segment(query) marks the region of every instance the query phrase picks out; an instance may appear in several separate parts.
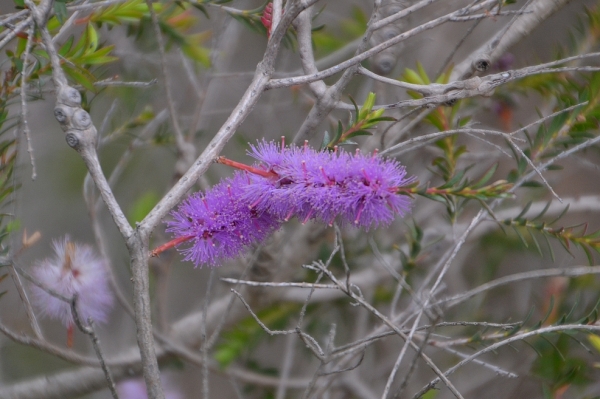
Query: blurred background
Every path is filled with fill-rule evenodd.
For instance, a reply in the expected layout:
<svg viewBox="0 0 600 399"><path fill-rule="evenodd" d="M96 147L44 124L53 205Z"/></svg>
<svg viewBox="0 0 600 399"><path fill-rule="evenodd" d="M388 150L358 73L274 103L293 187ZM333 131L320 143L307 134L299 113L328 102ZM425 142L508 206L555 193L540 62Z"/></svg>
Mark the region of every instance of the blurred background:
<svg viewBox="0 0 600 399"><path fill-rule="evenodd" d="M334 246L335 229L312 221L303 225L295 219L276 232L266 245L215 269L195 267L172 250L150 261L155 326L164 333L173 333L200 357L206 329L211 345L206 356L211 362L209 396L255 398L379 398L404 341L393 335L376 339L361 354L322 366L296 334L269 336L255 322L220 277L265 281L315 281L317 274L301 267L315 260L327 260ZM95 79L144 82L137 87L103 86L84 91L84 103L104 141L98 151L105 175L120 171L113 185L114 194L132 224L140 220L179 178L175 148L156 41L147 16L139 22L97 26L101 46L114 46L110 54L118 60L91 68ZM259 1L236 1L203 6L210 18L190 4L165 3L162 18L172 24L175 34L166 33L168 73L179 123L200 154L238 103L263 56L267 38L255 19L234 18L224 7L253 11L266 5ZM97 245L83 193L87 171L79 155L65 144L63 133L53 117L54 93L47 75L36 89L40 98L29 102L29 122L37 176L34 181L25 139L20 136L13 184L16 189L2 211L11 215L10 248L16 253L25 234L41 233L40 241L18 255L17 264L26 270L52 254L52 241L68 235L76 242ZM411 214L387 227L366 232L344 226L342 235L353 282L360 286L365 300L387 315L396 315L411 307L411 296L405 291L397 298L399 274L416 291L482 207L476 200L460 205L460 212L448 212L446 204L415 195ZM470 363L450 377L464 397L600 398L599 350L578 334L581 345L564 334L531 339L480 357L486 364ZM530 327L550 313L547 326L572 310L571 320L586 316L598 300L599 279L584 276L576 281L558 278L521 281L491 291L450 309L440 308L440 319L426 317L422 325L453 321L512 323L527 319ZM585 253L574 245L567 252L556 238L538 254L533 245L526 247L512 230L504 232L492 221L486 221L468 238L443 281L438 299L458 294L499 277L525 271L589 264ZM417 35L362 65L392 79L402 79L419 64L432 80L462 61L503 27L513 16L494 16L479 22L450 22ZM547 201L553 201L547 219L554 220L569 201L579 200L557 224L562 227L585 222L590 233L600 230L597 145L559 163L563 170L547 172L544 176L565 204L559 204L545 187L523 188L497 209L505 217L515 217L530 200L539 213ZM600 27L589 23L586 7L599 16L595 1L571 1L547 19L494 63L490 73L535 65L569 55L597 51ZM501 87L492 97L476 97L442 109L455 120L470 118L470 127L510 132L566 106L556 93L564 88L552 81L534 83L533 79ZM222 153L232 160L249 163L248 143L285 137L290 144L316 99L306 85L267 91ZM318 69L325 69L351 57L370 17L373 4L369 1L319 1L313 8L313 43ZM308 304L301 327L324 347L335 324L335 348L385 330L374 315L336 290L317 290ZM82 367L0 336L0 386L8 386ZM506 178L517 167L510 148L502 137L460 135L452 145L468 147L455 166L474 180L495 164L499 165L490 182ZM295 288L252 288L243 291L244 298L271 329L294 329L309 291ZM477 338L501 331L494 327L466 326L435 328L428 340L466 339L447 350L430 346L424 350L442 371L493 341ZM204 390L202 366L173 355L161 359L168 398L201 397ZM106 358L116 358L136 350L135 323L118 303L106 324L96 326ZM130 302L132 297L128 252L106 208L100 205L97 215L118 287ZM400 124L381 123L352 147L368 152L439 130L426 120L403 132L412 115ZM434 141L396 157L423 186L440 186L444 181L434 161L444 153ZM342 102L350 105L350 95L360 107L370 91L375 93L377 106L411 98L406 90L357 75L342 93ZM1 283L0 319L10 330L29 335L31 330L22 302L10 278ZM409 374L402 397L410 397L436 376L421 360L411 364L414 353L411 349L394 382L392 394ZM469 3L460 1L434 3L389 28L401 33ZM274 77L303 75L294 38L279 53ZM319 148L325 134L348 120L350 111L341 107L331 112L312 134L309 144ZM39 319L46 340L66 349L66 328L56 320ZM196 190L205 190L233 172L226 166L215 165L198 181ZM76 331L73 351L94 356L89 339ZM303 397L314 373L349 368L360 362L357 368L317 379L313 389ZM154 248L171 238L161 225L150 240ZM59 42L82 36L86 24L74 24ZM89 393L64 397L107 398L109 390L92 388ZM455 397L441 383L426 398ZM382 0L384 12L413 3ZM345 275L339 253L330 266L337 276ZM134 381L129 388L119 385L123 398L136 398ZM7 106L10 115L20 115L19 97ZM2 14L15 12L14 2L1 0ZM384 116L402 118L409 109L391 109ZM585 87L589 74L576 74L571 78ZM377 33L371 43L384 40L386 32ZM524 2L518 0L509 10L519 10ZM339 75L324 80L333 85ZM140 372L132 368L132 379Z"/></svg>

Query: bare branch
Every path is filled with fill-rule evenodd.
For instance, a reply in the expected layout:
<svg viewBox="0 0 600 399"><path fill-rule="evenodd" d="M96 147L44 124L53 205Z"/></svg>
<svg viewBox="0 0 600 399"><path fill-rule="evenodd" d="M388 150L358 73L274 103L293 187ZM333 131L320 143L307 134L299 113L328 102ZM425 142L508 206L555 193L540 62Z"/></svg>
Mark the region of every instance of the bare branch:
<svg viewBox="0 0 600 399"><path fill-rule="evenodd" d="M579 325L581 324L572 325L566 324L568 325L562 325L545 327L532 331L517 334L504 340L489 346L467 357L457 364L449 369L444 374L445 377L451 374L459 368L475 359L483 354L496 350L501 347L509 344L518 341L534 336L553 332L580 331L587 331L591 332L600 331L600 326L594 325ZM426 392L434 387L441 379L436 378L414 395L413 399L421 398Z"/></svg>
<svg viewBox="0 0 600 399"><path fill-rule="evenodd" d="M75 324L82 333L89 335L93 345L94 350L99 360L101 367L106 379L111 394L114 399L119 399L111 373L104 359L100 346L100 341L93 328L93 321L90 317L88 320L88 325L84 326L80 320L77 308L77 294L75 294L71 301L71 311Z"/></svg>
<svg viewBox="0 0 600 399"><path fill-rule="evenodd" d="M227 142L234 134L236 130L257 103L273 72L274 62L280 47L280 43L288 27L300 12L313 4L318 0L302 0L304 1L293 2L286 11L278 27L273 31L262 61L258 65L253 80L233 111L203 152L185 174L169 192L154 208L139 225L139 230L145 237L149 234L170 209L178 203L195 182L208 168L217 157Z"/></svg>
<svg viewBox="0 0 600 399"><path fill-rule="evenodd" d="M23 62L21 78L21 121L23 128L23 132L25 136L27 144L27 150L29 154L32 171L31 179L35 180L37 175L36 171L34 151L31 142L31 132L28 125L27 106L27 89L28 67L28 62L33 40L33 28L30 24L28 28L27 37L27 41L23 57Z"/></svg>
<svg viewBox="0 0 600 399"><path fill-rule="evenodd" d="M474 12L497 3L497 0L485 0L476 6L463 8L451 13L422 24L391 39L387 40L368 50L362 49L359 46L358 54L347 60L327 69L317 73L299 77L278 79L273 79L266 85L266 89L272 89L314 82L334 75L342 71L347 71L349 67L353 67L383 50L389 47L425 31L433 28L449 21L452 17L460 15L466 12ZM403 10L407 12L410 8ZM371 30L375 30L374 26Z"/></svg>
<svg viewBox="0 0 600 399"><path fill-rule="evenodd" d="M151 0L145 0L149 10L156 40L157 41L160 58L161 66L170 118L173 127L173 131L177 148L182 162L178 163L176 174L180 176L184 174L195 158L196 150L192 143L186 141L182 130L179 124L178 115L175 105L170 78L168 73L164 39L161 32L157 15Z"/></svg>
<svg viewBox="0 0 600 399"><path fill-rule="evenodd" d="M511 29L502 30L475 51L454 68L450 79L451 81L465 78L475 72L474 67L480 59L486 59L489 65L495 61L511 47L529 34L542 22L562 7L572 0L534 0L527 3L523 9L523 14L517 17L516 20L509 22L508 26Z"/></svg>

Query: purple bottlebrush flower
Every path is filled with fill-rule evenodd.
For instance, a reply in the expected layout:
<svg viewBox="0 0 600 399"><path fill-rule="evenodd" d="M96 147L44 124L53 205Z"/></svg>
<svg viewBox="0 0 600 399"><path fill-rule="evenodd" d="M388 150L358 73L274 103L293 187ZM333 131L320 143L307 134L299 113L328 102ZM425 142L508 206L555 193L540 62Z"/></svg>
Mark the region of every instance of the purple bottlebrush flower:
<svg viewBox="0 0 600 399"><path fill-rule="evenodd" d="M204 194L198 193L193 194L182 203L177 210L171 213L174 220L167 222L168 227L167 231L174 233L175 238L171 243L178 245L182 243L189 243L188 247L180 250L185 256L184 260L194 262L197 266L203 264L215 266L224 258L232 258L240 254L247 246L264 240L272 231L280 226L279 219L264 211L249 207L248 202L243 199L244 187L249 183L249 176L244 173L236 173L232 178L226 179L212 188ZM161 253L164 246L155 250L153 254Z"/></svg>
<svg viewBox="0 0 600 399"><path fill-rule="evenodd" d="M77 309L80 320L84 323L90 318L97 322L106 322L113 303L113 295L109 288L106 266L104 260L97 255L89 245L76 244L67 236L62 239L53 242L55 254L53 258L48 258L35 265L32 274L42 285L69 299L77 294ZM33 290L33 302L43 315L60 320L71 332L74 323L70 304L50 294L41 288L34 285Z"/></svg>
<svg viewBox="0 0 600 399"><path fill-rule="evenodd" d="M339 216L342 222L348 222L366 228L380 225L387 225L392 222L396 214L404 215L410 209L410 201L408 197L397 194L397 189L411 182L413 178L407 178L405 168L396 161L379 157L375 154L368 157L357 152L353 154L339 149L334 152L319 152L307 146L301 147L285 147L263 141L252 147L248 154L261 162L253 168L263 173L250 175L251 183L245 187L245 197L251 206L285 220L297 215L303 222L309 219L318 219L330 224Z"/></svg>

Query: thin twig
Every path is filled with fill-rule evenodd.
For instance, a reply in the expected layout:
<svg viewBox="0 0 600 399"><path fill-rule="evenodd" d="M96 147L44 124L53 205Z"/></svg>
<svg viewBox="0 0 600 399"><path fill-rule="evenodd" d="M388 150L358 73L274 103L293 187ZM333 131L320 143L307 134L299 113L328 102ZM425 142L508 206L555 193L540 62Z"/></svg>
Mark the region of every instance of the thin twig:
<svg viewBox="0 0 600 399"><path fill-rule="evenodd" d="M250 306L239 292L232 288L230 291L238 297L244 306L260 327L268 334L272 336L277 335L282 335L295 334L297 329L283 330L272 330L267 327L258 317L252 310Z"/></svg>
<svg viewBox="0 0 600 399"><path fill-rule="evenodd" d="M337 69L335 73L343 71L342 75L335 84L326 89L324 93L318 97L316 102L311 109L309 113L296 133L293 142L297 144L303 142L311 137L315 132L316 127L324 120L335 107L339 101L342 92L350 82L356 73L358 67L358 63L350 64L343 68ZM380 19L379 10L381 4L381 0L375 0L372 15L367 25L367 29L363 36L363 40L356 51L356 54L363 53L368 47L369 43L374 31L373 25ZM318 72L311 75L316 76L321 74ZM270 88L267 84L266 88Z"/></svg>
<svg viewBox="0 0 600 399"><path fill-rule="evenodd" d="M512 283L533 279L553 277L575 277L589 275L600 274L600 266L580 266L582 267L564 268L557 268L537 270L526 272L513 274L490 281L478 287L446 299L441 300L435 303L435 305L442 305L446 307L453 307L481 293L488 291L497 287Z"/></svg>
<svg viewBox="0 0 600 399"><path fill-rule="evenodd" d="M99 87L123 87L144 88L148 88L157 84L158 80L156 79L152 79L149 81L122 81L114 80L114 78L108 78L108 79L97 81L93 83L94 86Z"/></svg>
<svg viewBox="0 0 600 399"><path fill-rule="evenodd" d="M124 3L130 0L105 0L103 1L90 2L84 4L67 6L68 11L83 11L91 9L98 9Z"/></svg>
<svg viewBox="0 0 600 399"><path fill-rule="evenodd" d="M15 26L5 31L7 35L0 42L0 49L4 48L4 47L20 33L26 29L33 23L31 15L28 18L20 22Z"/></svg>
<svg viewBox="0 0 600 399"><path fill-rule="evenodd" d="M100 364L105 375L106 380L113 399L119 399L111 373L105 362L100 346L100 342L93 328L93 320L88 317L88 325L84 326L81 321L77 309L77 294L74 295L71 301L71 309L74 321L79 330L85 334L90 336L94 350L100 362Z"/></svg>
<svg viewBox="0 0 600 399"><path fill-rule="evenodd" d="M90 357L83 356L50 343L42 339L38 339L14 332L9 329L0 322L0 332L1 332L14 342L34 348L73 364L91 367L101 367L99 359ZM105 363L113 367L127 367L131 366L131 362L121 361L106 361Z"/></svg>
<svg viewBox="0 0 600 399"><path fill-rule="evenodd" d="M491 345L467 357L449 369L444 374L444 376L448 376L461 367L476 358L486 353L494 351L503 346L511 344L513 342L520 341L533 336L545 334L553 332L560 332L572 330L576 331L581 330L591 332L595 332L600 331L600 326L596 325L584 325L578 324L576 325L568 324L566 325L561 325L544 327L536 330L514 335L504 340ZM435 387L435 385L440 381L439 377L429 383L413 396L413 399L421 398L426 392Z"/></svg>
<svg viewBox="0 0 600 399"><path fill-rule="evenodd" d="M557 200L562 203L563 201L554 190L542 173L536 166L530 158L525 154L523 150L519 147L510 139L506 140L516 153L517 152L523 160L524 158L533 170L541 179L543 183Z"/></svg>
<svg viewBox="0 0 600 399"><path fill-rule="evenodd" d="M325 274L349 296L372 313L389 327L404 340L410 342L410 344L417 352L420 348L413 342L408 340L406 334L404 333L384 315L367 302L361 297L357 295L351 290L346 290L342 283L334 277L334 275L326 269L321 269ZM428 365L439 377L454 395L457 398L464 399L460 393L428 356L421 352L421 357Z"/></svg>
<svg viewBox="0 0 600 399"><path fill-rule="evenodd" d="M484 19L477 19L475 23L470 26L463 36L457 43L441 65L438 70L434 77L440 76L448 67L452 61L452 59L458 50L466 40L483 20Z"/></svg>
<svg viewBox="0 0 600 399"><path fill-rule="evenodd" d="M143 221L138 226L138 230L145 235L149 234L166 214L178 203L193 185L198 178L203 174L218 156L228 140L232 137L237 129L259 100L272 74L276 56L280 48L281 42L289 26L299 13L318 0L303 0L292 3L283 16L280 24L273 32L269 41L262 61L258 64L252 81L235 108L231 111L230 115L203 152L184 175L155 207L151 210Z"/></svg>
<svg viewBox="0 0 600 399"><path fill-rule="evenodd" d="M320 80L334 75L342 71L346 71L385 49L408 39L409 38L447 22L454 16L461 15L467 11L473 12L493 4L497 4L497 0L484 0L475 7L467 8L462 8L458 10L420 25L401 34L383 42L367 50L359 48L359 53L353 57L334 66L314 74L290 78L273 79L266 85L266 89L273 89L308 83ZM409 11L411 7L404 9L404 11ZM377 25L375 23L372 29L374 30Z"/></svg>
<svg viewBox="0 0 600 399"><path fill-rule="evenodd" d="M36 171L35 158L34 152L31 141L31 132L29 128L27 112L27 89L28 67L28 62L34 35L33 27L30 25L27 32L27 40L25 50L23 56L23 63L21 77L21 121L23 128L23 132L25 136L27 144L27 150L29 154L32 171L31 179L35 180L37 175Z"/></svg>
<svg viewBox="0 0 600 399"><path fill-rule="evenodd" d="M425 336L420 344L418 352L416 353L411 362L408 370L396 393L394 395L394 399L400 398L404 389L405 389L413 373L416 368L417 362L418 359L425 347L428 342L430 334L432 333L433 329L427 329Z"/></svg>
<svg viewBox="0 0 600 399"><path fill-rule="evenodd" d="M17 12L3 16L0 20L0 27L3 27L13 22L14 20L25 17L29 12L29 10L25 9L24 9Z"/></svg>
<svg viewBox="0 0 600 399"><path fill-rule="evenodd" d="M176 109L172 91L172 87L167 68L167 64L164 39L162 35L157 14L154 8L151 0L145 0L149 10L160 57L161 70L163 77L166 95L166 99L169 110L170 119L173 127L173 131L178 152L183 162L178 163L180 169L175 172L182 176L192 163L195 157L196 151L192 143L186 141L182 130L179 124L178 113Z"/></svg>
<svg viewBox="0 0 600 399"><path fill-rule="evenodd" d="M473 359L472 362L490 370L496 375L508 378L518 378L519 375L505 370L488 362L477 359ZM470 355L468 355L454 349L448 347L444 347L444 350L460 357L464 359Z"/></svg>
<svg viewBox="0 0 600 399"><path fill-rule="evenodd" d="M295 350L295 337L292 335L288 335L285 344L285 348L283 357L282 362L280 376L280 383L277 388L275 399L285 399L288 386L287 382L290 376L292 369Z"/></svg>
<svg viewBox="0 0 600 399"><path fill-rule="evenodd" d="M54 36L52 40L55 44L59 42L59 41L73 25L75 21L81 13L78 11L74 11L71 15L62 25L58 33Z"/></svg>
<svg viewBox="0 0 600 399"><path fill-rule="evenodd" d="M263 282L242 280L230 278L220 278L221 281L234 284L239 284L257 287L275 287L279 288L292 287L304 288L313 289L338 289L340 288L333 284L322 284L299 282Z"/></svg>
<svg viewBox="0 0 600 399"><path fill-rule="evenodd" d="M529 0L521 9L528 12L521 15L517 16L495 35L485 43L474 51L461 62L453 68L452 74L450 78L451 81L471 76L474 71L474 64L480 59L485 58L490 64L495 61L511 47L533 31L540 24L556 11L571 1L569 0L554 0L549 2L545 0Z"/></svg>
<svg viewBox="0 0 600 399"><path fill-rule="evenodd" d="M501 136L507 139L511 139L510 134L504 132L493 130L469 128L463 128L459 129L455 129L425 134L417 137L412 138L390 147L379 153L382 157L384 155L388 156L397 155L403 147L414 145L417 143L427 142L431 140L438 140L442 138L456 134L469 134L492 135ZM517 139L517 141L525 141L523 140ZM411 150L415 148L412 146Z"/></svg>
<svg viewBox="0 0 600 399"><path fill-rule="evenodd" d="M209 399L209 384L208 351L208 339L206 327L206 322L208 310L212 293L212 288L215 275L215 270L211 269L206 290L202 312L203 316L202 331L202 340L201 355L203 359L202 376L203 398Z"/></svg>
<svg viewBox="0 0 600 399"><path fill-rule="evenodd" d="M35 335L39 340L43 340L43 335L32 307L26 291L22 283L18 273L15 267L14 262L10 262L11 277L14 283L20 298L25 308L25 311L30 324Z"/></svg>

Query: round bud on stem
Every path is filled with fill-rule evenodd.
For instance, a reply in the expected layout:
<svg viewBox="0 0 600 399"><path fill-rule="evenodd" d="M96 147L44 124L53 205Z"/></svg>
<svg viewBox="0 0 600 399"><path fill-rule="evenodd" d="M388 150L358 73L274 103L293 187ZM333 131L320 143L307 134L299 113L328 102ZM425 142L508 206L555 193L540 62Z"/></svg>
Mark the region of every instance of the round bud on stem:
<svg viewBox="0 0 600 399"><path fill-rule="evenodd" d="M71 132L70 132L66 134L65 139L68 145L72 148L76 149L79 145L79 139L75 133Z"/></svg>
<svg viewBox="0 0 600 399"><path fill-rule="evenodd" d="M80 108L75 111L73 116L72 121L73 128L77 129L82 130L89 128L92 124L91 117L88 112Z"/></svg>
<svg viewBox="0 0 600 399"><path fill-rule="evenodd" d="M491 65L491 60L489 56L485 55L473 61L473 67L476 71L483 72L487 70L488 70Z"/></svg>
<svg viewBox="0 0 600 399"><path fill-rule="evenodd" d="M70 86L64 86L59 89L57 96L57 103L73 107L79 107L81 104L81 95L78 90Z"/></svg>
<svg viewBox="0 0 600 399"><path fill-rule="evenodd" d="M57 105L54 110L54 113L55 117L60 124L63 129L67 128L70 123L71 119L73 115L73 108L66 106L61 105Z"/></svg>

